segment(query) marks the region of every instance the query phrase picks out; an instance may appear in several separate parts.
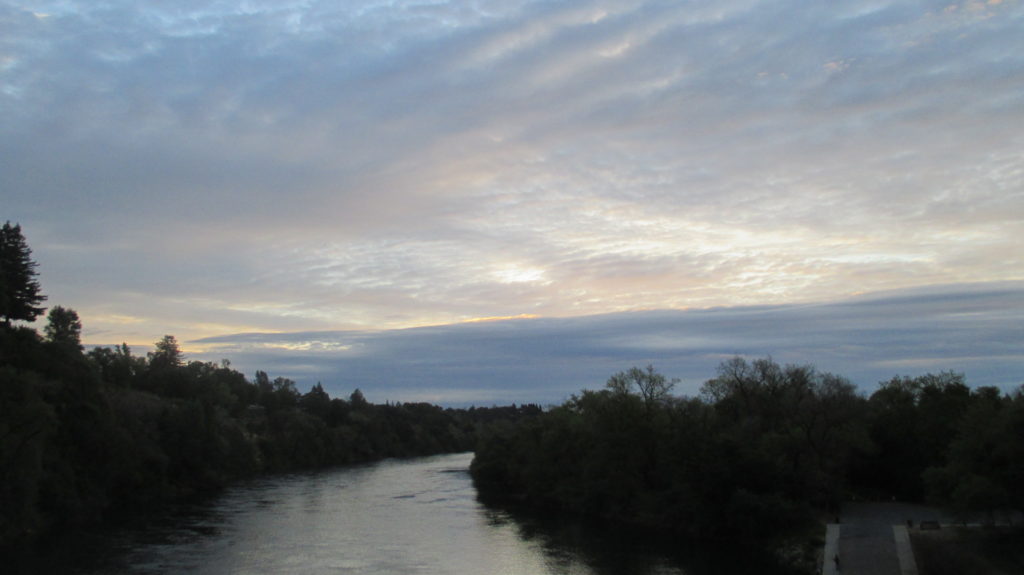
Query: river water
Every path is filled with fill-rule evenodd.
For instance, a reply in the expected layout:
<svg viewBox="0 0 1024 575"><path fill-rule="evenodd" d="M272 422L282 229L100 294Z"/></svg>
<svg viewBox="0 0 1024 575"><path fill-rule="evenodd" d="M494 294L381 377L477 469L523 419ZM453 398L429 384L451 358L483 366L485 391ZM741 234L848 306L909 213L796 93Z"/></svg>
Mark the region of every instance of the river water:
<svg viewBox="0 0 1024 575"><path fill-rule="evenodd" d="M262 478L238 484L212 500L196 505L178 506L140 524L110 533L83 538L64 548L63 557L49 558L61 571L86 575L122 574L446 574L532 575L555 574L688 574L767 572L765 568L738 557L736 553L702 549L668 550L616 529L588 527L572 522L553 523L521 518L479 503L467 470L473 454L461 454L392 461L311 473ZM42 565L48 572L54 565Z"/></svg>

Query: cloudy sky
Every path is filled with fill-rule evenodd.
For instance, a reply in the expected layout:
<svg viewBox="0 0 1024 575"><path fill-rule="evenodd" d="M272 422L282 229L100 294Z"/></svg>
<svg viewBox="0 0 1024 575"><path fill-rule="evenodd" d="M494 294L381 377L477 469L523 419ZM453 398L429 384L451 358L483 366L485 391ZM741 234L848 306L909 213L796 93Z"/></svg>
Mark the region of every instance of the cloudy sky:
<svg viewBox="0 0 1024 575"><path fill-rule="evenodd" d="M50 302L78 310L87 344L130 343L140 352L164 334L175 334L192 359L228 359L248 374L259 368L340 394L360 386L372 400L557 401L583 386L597 387L613 372L649 361L693 390L722 358L738 353L813 364L849 376L866 389L892 374L957 369L977 384L1011 387L1024 381L1024 8L1021 0L951 2L633 1L181 1L170 3L0 0L0 219L22 223Z"/></svg>

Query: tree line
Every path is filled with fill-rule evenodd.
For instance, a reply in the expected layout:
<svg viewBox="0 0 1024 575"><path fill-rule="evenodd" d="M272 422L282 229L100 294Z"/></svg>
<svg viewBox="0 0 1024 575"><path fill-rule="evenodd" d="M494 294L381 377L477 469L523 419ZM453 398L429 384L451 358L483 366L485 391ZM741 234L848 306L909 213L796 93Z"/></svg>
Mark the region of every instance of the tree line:
<svg viewBox="0 0 1024 575"><path fill-rule="evenodd" d="M537 405L458 409L444 408L424 403L373 404L357 389L347 398L331 397L319 382L303 394L292 380L258 371L251 380L225 362L187 361L173 335L163 337L146 355L135 355L127 344L85 350L80 342L82 324L76 311L58 305L49 310L42 333L16 322L31 322L46 312L31 253L18 227L7 223L0 231L0 421L0 548L32 541L50 533L94 524L119 515L144 511L160 503L216 490L239 478L266 473L370 461L387 458L473 450L479 430L498 421L511 421L541 413Z"/></svg>
<svg viewBox="0 0 1024 575"><path fill-rule="evenodd" d="M598 391L586 390L536 418L490 428L480 442L470 471L483 498L549 512L577 514L699 538L737 537L765 541L798 533L839 512L841 503L849 498L924 501L940 504L959 516L989 519L1001 511L1024 511L1024 387L1008 395L993 387L969 388L962 374L946 372L915 377L894 377L865 397L845 378L804 365L780 365L769 358L753 360L734 358L719 365L717 376L703 384L699 397L672 396L673 383L651 367L617 373Z"/></svg>

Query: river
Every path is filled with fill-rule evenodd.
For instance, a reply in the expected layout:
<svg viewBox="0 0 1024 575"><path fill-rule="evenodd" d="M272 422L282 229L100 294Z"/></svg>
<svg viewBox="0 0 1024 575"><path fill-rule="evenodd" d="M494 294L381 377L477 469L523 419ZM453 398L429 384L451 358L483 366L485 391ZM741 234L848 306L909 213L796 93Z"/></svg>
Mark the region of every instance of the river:
<svg viewBox="0 0 1024 575"><path fill-rule="evenodd" d="M733 552L723 553L702 548L686 551L665 549L622 531L589 527L573 522L552 523L518 517L479 503L467 470L473 454L457 454L407 460L394 460L333 470L261 478L237 484L214 499L199 504L178 506L130 527L108 533L80 536L30 569L92 575L121 574L419 574L528 575L561 574L599 575L690 574L768 572Z"/></svg>

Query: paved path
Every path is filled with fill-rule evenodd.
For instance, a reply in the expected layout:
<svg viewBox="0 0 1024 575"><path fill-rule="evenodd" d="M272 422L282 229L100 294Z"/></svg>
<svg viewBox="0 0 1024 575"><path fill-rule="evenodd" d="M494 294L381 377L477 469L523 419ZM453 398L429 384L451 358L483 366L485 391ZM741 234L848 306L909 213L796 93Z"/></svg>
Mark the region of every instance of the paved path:
<svg viewBox="0 0 1024 575"><path fill-rule="evenodd" d="M840 524L828 524L826 527L826 536L823 556L824 558L823 571L823 575L836 575L836 565L834 559L838 554L838 543L840 532Z"/></svg>
<svg viewBox="0 0 1024 575"><path fill-rule="evenodd" d="M827 525L823 571L823 575L918 575L910 544L906 524L908 519L917 524L922 520L942 520L940 513L934 509L923 506L899 503L849 503L844 508L840 524ZM839 558L838 566L833 559L837 553Z"/></svg>

